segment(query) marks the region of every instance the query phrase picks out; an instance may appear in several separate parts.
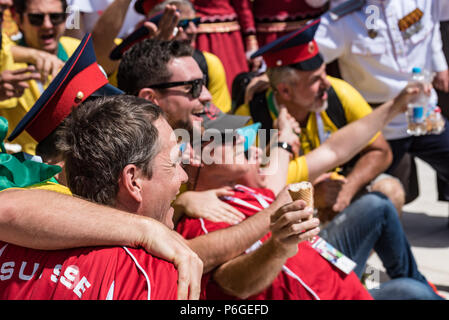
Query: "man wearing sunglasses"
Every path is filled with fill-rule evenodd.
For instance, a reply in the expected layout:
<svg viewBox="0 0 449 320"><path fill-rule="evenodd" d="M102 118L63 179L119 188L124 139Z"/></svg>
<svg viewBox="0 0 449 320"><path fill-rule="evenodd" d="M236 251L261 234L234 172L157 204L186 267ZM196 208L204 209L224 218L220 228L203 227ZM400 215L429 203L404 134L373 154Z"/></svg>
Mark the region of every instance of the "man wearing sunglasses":
<svg viewBox="0 0 449 320"><path fill-rule="evenodd" d="M130 47L146 38L156 38L160 40L186 40L194 47L199 20L191 3L187 0L167 0L155 6L150 12L137 9L139 13L145 14L148 18L141 27L123 40L116 39L122 26L126 15L129 10L130 0L117 0L108 7L101 16L92 32L97 59L108 75L111 84L117 85L116 77L119 60ZM219 58L211 53L194 50L192 55L205 75L205 84L212 97L212 102L224 112L231 111L231 101L223 65ZM136 5L142 2L137 0ZM117 42L121 44L116 46Z"/></svg>
<svg viewBox="0 0 449 320"><path fill-rule="evenodd" d="M59 42L65 31L66 12L67 6L66 0L14 0L15 19L23 35L23 41L28 46L36 49L43 50L56 55L60 55L61 60L64 60L63 53L58 51L71 50ZM66 53L69 57L71 53Z"/></svg>
<svg viewBox="0 0 449 320"><path fill-rule="evenodd" d="M192 132L195 121L201 121L201 114L211 101L211 96L204 83L202 71L192 56L193 50L189 43L181 41L161 41L153 39L147 39L133 46L130 50L126 52L121 61L118 72L118 86L128 94L132 94L151 101L160 106L167 115L167 120L173 128L182 128Z"/></svg>
<svg viewBox="0 0 449 320"><path fill-rule="evenodd" d="M54 77L62 66L74 52L81 41L77 39L62 36L65 30L66 9L67 5L66 0L13 0L14 18L23 36L18 42L18 46L11 45L11 50L15 63L13 67L2 65L3 70L7 68L12 70L21 69L25 70L29 65L33 65L37 71L41 74L40 78L36 77L26 82L26 88L21 93L19 98L11 98L0 103L0 115L6 118L10 124L10 128L14 128L39 98L50 82L49 75ZM31 136L26 134L11 142L21 146L23 151L31 154L35 154L36 142Z"/></svg>

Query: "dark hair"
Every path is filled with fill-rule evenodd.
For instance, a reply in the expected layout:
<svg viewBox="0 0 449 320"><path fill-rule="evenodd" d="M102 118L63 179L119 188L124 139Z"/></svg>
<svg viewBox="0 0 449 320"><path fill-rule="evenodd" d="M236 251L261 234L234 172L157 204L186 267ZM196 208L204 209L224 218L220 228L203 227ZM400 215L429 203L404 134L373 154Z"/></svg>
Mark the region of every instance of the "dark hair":
<svg viewBox="0 0 449 320"><path fill-rule="evenodd" d="M119 88L128 94L137 95L140 90L151 85L168 82L172 75L167 68L167 65L172 58L193 56L193 50L188 41L162 41L154 39L147 39L136 44L124 54L120 63L117 76Z"/></svg>
<svg viewBox="0 0 449 320"><path fill-rule="evenodd" d="M114 206L118 188L118 183L120 175L124 167L129 164L135 164L146 176L151 177L153 160L160 150L158 130L153 123L162 116L161 109L149 101L132 96L122 96L102 97L84 103L72 111L70 117L66 118L59 131L58 148L63 154L68 186L74 194L99 203Z"/></svg>
<svg viewBox="0 0 449 320"><path fill-rule="evenodd" d="M28 1L32 1L30 0L13 0L13 5L14 11L22 17L24 12L26 12L27 8ZM62 4L63 10L63 12L66 12L67 8L67 1L65 0L60 0Z"/></svg>
<svg viewBox="0 0 449 320"><path fill-rule="evenodd" d="M41 141L38 144L36 148L36 154L42 157L43 162L48 162L51 160L56 160L60 155L60 153L56 146L58 139L58 131L59 125L56 129Z"/></svg>

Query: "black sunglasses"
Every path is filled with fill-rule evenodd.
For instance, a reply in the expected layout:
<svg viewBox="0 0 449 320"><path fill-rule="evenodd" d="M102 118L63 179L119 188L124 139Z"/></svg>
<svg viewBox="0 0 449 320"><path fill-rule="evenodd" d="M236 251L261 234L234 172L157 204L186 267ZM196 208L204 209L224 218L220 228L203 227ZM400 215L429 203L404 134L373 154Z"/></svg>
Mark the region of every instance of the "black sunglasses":
<svg viewBox="0 0 449 320"><path fill-rule="evenodd" d="M31 25L36 26L42 26L43 23L46 15L48 14L50 18L51 23L54 25L58 25L65 22L67 15L66 13L27 13L28 19Z"/></svg>
<svg viewBox="0 0 449 320"><path fill-rule="evenodd" d="M201 96L202 89L205 84L205 80L206 79L202 78L201 79L197 79L189 81L173 82L158 84L149 86L149 88L158 89L165 89L174 87L187 85L191 85L191 89L188 92L194 99L199 98L200 94Z"/></svg>
<svg viewBox="0 0 449 320"><path fill-rule="evenodd" d="M188 27L190 22L193 22L197 27L200 23L200 17L195 17L197 18L190 19L186 19L180 20L180 21L177 26L180 27L182 27L184 29Z"/></svg>

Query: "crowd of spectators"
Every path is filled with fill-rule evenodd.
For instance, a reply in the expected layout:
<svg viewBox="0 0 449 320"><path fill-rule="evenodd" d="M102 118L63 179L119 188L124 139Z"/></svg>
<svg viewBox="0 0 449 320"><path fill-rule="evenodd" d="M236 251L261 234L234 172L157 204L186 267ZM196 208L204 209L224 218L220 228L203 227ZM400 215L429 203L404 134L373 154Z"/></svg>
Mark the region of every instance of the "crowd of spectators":
<svg viewBox="0 0 449 320"><path fill-rule="evenodd" d="M437 173L439 201L449 201L449 133L447 126L449 84L447 22L449 18L449 3L433 0L299 0L295 1L235 0L0 0L2 20L0 75L0 299L97 299L314 300L439 300L444 299L420 271L401 223L402 207L417 197L415 156L430 164ZM441 107L445 130L437 134L411 135L407 130L408 106L424 96L432 107ZM363 281L366 263L372 253L376 251L390 279L370 290ZM314 203L292 199L291 187L307 180L313 187ZM413 68L425 70L432 77L424 82L411 81Z"/></svg>

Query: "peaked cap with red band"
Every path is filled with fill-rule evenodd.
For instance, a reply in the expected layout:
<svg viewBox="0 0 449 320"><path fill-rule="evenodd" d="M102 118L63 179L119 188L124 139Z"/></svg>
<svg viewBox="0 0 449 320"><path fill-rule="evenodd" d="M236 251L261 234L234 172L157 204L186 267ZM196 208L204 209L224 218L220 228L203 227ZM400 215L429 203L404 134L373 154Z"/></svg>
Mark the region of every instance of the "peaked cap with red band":
<svg viewBox="0 0 449 320"><path fill-rule="evenodd" d="M228 114L223 112L217 107L211 103L204 107L204 112L200 115L203 121L203 125L205 129L215 129L225 134L226 129L230 129L235 130L244 127L248 123L251 118L250 116L243 116Z"/></svg>
<svg viewBox="0 0 449 320"><path fill-rule="evenodd" d="M300 70L309 71L318 69L324 62L323 58L319 52L318 46L314 39L315 34L321 20L318 19L308 24L301 28L271 42L261 48L252 55L251 59L262 55L268 68L275 67L286 66L288 65L296 68Z"/></svg>
<svg viewBox="0 0 449 320"><path fill-rule="evenodd" d="M165 0L137 0L134 6L135 11L146 16L156 5L163 2Z"/></svg>
<svg viewBox="0 0 449 320"><path fill-rule="evenodd" d="M19 123L12 133L8 138L10 142L25 130L38 142L42 141L46 137L61 124L64 119L71 113L72 108L77 106L88 98L94 96L118 95L123 93L122 91L109 84L107 79L97 62L90 34L87 33L76 50L58 74L29 111Z"/></svg>

